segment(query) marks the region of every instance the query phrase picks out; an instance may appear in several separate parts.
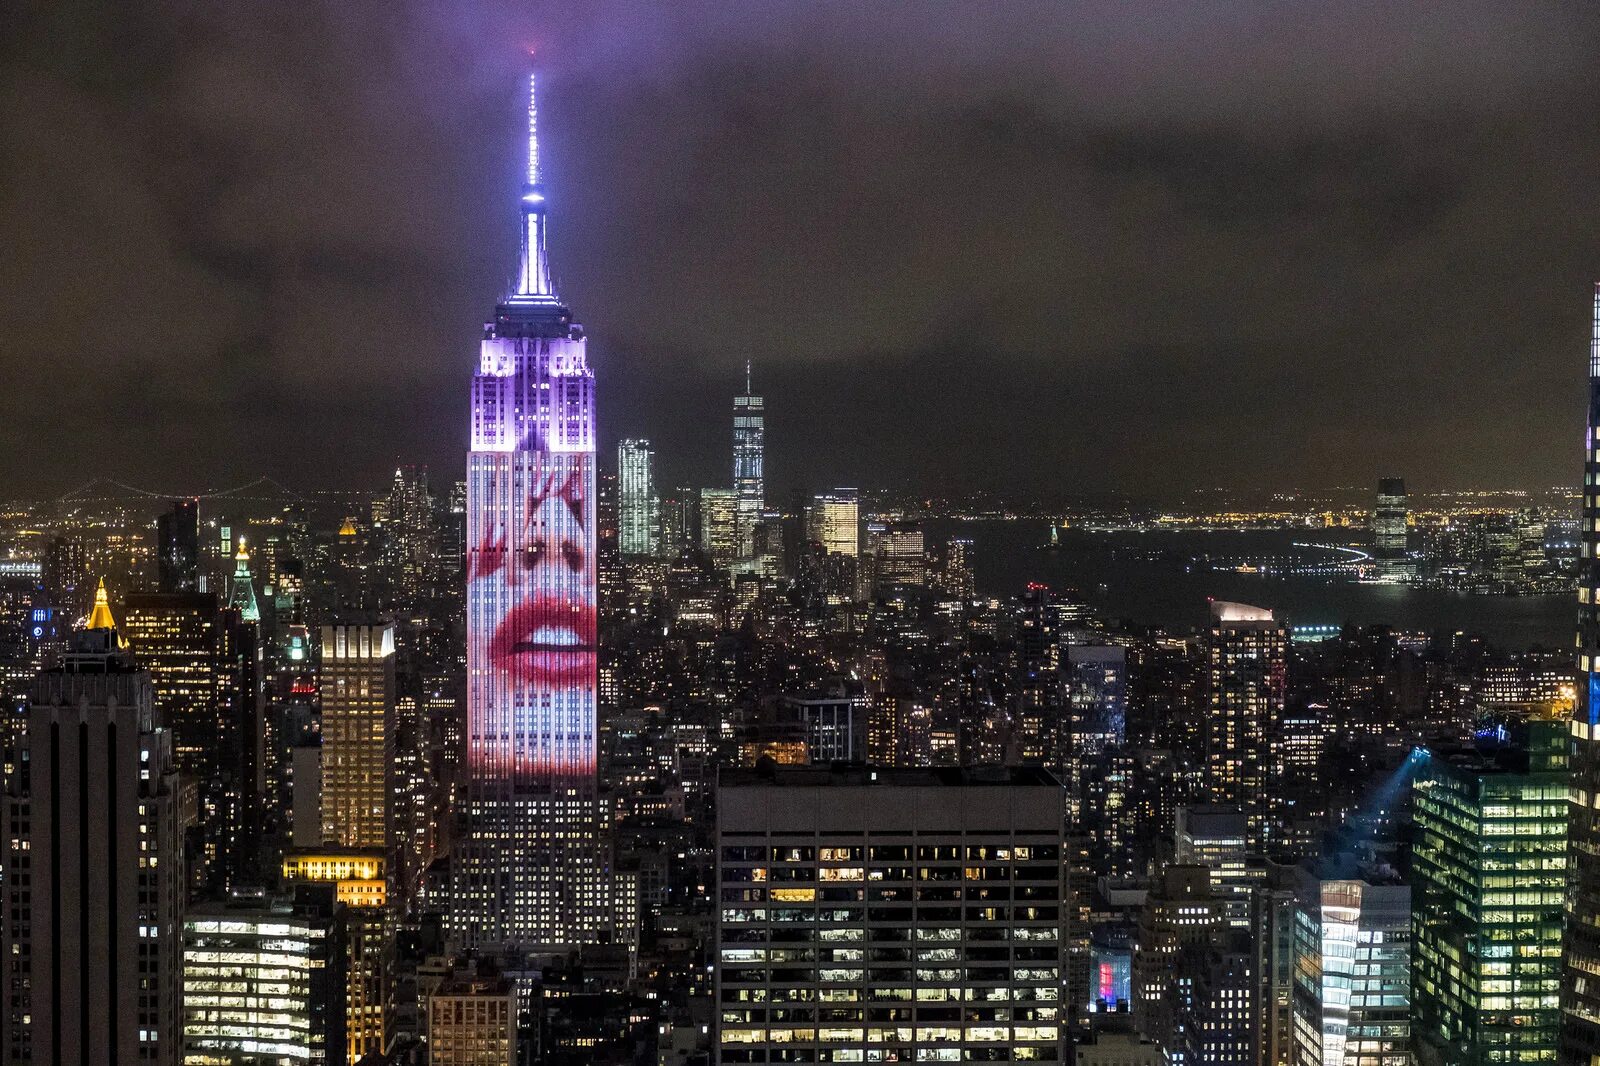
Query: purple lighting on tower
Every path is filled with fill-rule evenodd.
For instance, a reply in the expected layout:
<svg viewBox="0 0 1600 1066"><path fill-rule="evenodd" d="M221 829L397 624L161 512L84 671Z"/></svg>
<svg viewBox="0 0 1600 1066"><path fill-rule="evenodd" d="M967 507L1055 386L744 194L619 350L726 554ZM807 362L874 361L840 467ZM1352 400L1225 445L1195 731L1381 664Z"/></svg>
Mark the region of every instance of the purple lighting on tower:
<svg viewBox="0 0 1600 1066"><path fill-rule="evenodd" d="M534 79L530 77L528 181L521 198L522 244L518 285L496 307L494 322L487 323L473 380L467 479L468 834L457 864L452 903L452 932L465 945L560 945L593 940L605 913L599 875L596 782L597 637L595 548L594 379L586 359L584 332L554 292L546 255L547 203L541 182Z"/></svg>

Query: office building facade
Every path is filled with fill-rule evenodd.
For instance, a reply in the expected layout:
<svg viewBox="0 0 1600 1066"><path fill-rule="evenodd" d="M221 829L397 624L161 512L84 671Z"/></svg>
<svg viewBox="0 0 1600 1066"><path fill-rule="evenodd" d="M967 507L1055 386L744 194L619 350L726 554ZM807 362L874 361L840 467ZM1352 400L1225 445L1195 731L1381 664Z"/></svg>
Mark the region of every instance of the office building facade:
<svg viewBox="0 0 1600 1066"><path fill-rule="evenodd" d="M260 1064L338 1064L346 1061L344 932L333 885L298 885L292 896L244 898L192 907L183 924L183 1045L185 1066L256 1066Z"/></svg>
<svg viewBox="0 0 1600 1066"><path fill-rule="evenodd" d="M860 523L859 492L853 488L837 488L829 492L814 495L806 509L806 538L819 545L824 553L841 555L852 558L858 557L860 549Z"/></svg>
<svg viewBox="0 0 1600 1066"><path fill-rule="evenodd" d="M1567 866L1567 729L1564 722L1535 721L1522 726L1513 742L1462 749L1437 748L1419 757L1411 786L1416 837L1413 849L1413 1025L1419 1062L1457 1066L1554 1061L1560 1024L1560 967Z"/></svg>
<svg viewBox="0 0 1600 1066"><path fill-rule="evenodd" d="M1024 769L988 771L781 767L771 773L725 770L719 785L716 1056L724 1063L830 1058L834 1061L913 1061L940 1057L1056 1060L1064 1052L1063 959L1064 882L1059 785L1044 771Z"/></svg>
<svg viewBox="0 0 1600 1066"><path fill-rule="evenodd" d="M344 954L346 966L344 1025L347 1062L358 1063L366 1056L382 1054L386 1044L387 1003L390 989L390 962L395 912L390 906L386 856L377 850L355 848L320 848L287 853L282 864L282 883L291 893L297 884L332 885L336 904L343 905Z"/></svg>
<svg viewBox="0 0 1600 1066"><path fill-rule="evenodd" d="M514 988L506 978L494 976L461 975L448 978L427 999L426 1029L429 1066L515 1066L517 1059L517 1003Z"/></svg>
<svg viewBox="0 0 1600 1066"><path fill-rule="evenodd" d="M660 554L660 500L655 481L655 453L648 440L629 439L619 442L618 449L618 541L620 552L625 556L655 556Z"/></svg>
<svg viewBox="0 0 1600 1066"><path fill-rule="evenodd" d="M885 520L868 522L866 526L866 544L872 591L878 593L897 586L921 588L928 584L925 536L922 524L913 521Z"/></svg>
<svg viewBox="0 0 1600 1066"><path fill-rule="evenodd" d="M1293 996L1293 1066L1321 1066L1330 1062L1348 1066L1406 1066L1410 1057L1411 923L1411 892L1408 886L1350 870L1309 865L1301 871L1296 907L1294 941L1295 969Z"/></svg>
<svg viewBox="0 0 1600 1066"><path fill-rule="evenodd" d="M386 854L393 842L391 802L395 761L396 702L394 629L392 623L323 625L320 638L321 752L321 798L322 842L343 847L373 849Z"/></svg>

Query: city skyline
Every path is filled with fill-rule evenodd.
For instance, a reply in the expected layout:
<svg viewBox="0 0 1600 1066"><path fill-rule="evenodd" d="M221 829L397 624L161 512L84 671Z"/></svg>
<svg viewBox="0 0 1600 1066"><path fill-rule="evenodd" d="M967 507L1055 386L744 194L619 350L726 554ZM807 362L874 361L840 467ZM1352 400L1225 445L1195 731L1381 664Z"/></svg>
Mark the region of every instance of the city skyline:
<svg viewBox="0 0 1600 1066"><path fill-rule="evenodd" d="M402 456L438 469L464 444L447 382L452 356L476 329L476 295L503 282L508 244L497 218L515 148L502 123L520 50L483 43L537 40L562 99L547 121L570 225L553 239L575 301L608 309L591 354L617 384L599 429L602 454L623 437L651 438L663 457L662 483L701 482L726 459L699 431L754 358L768 405L770 465L803 483L1025 481L1062 468L1082 488L1364 480L1394 471L1420 485L1562 481L1581 411L1546 381L1579 381L1563 356L1584 327L1572 297L1592 280L1587 194L1553 175L1592 172L1595 138L1571 125L1597 26L1579 10L1472 11L1476 30L1511 42L1489 57L1418 12L1275 14L1243 33L1240 10L1148 20L1090 8L1016 47L1029 3L975 32L944 10L916 28L867 10L832 28L812 5L746 19L695 12L661 23L600 5L587 14L493 3L452 15L354 8L285 28L270 63L249 48L264 25L189 12L125 17L171 47L93 54L94 43L45 13L29 17L10 47L24 76L5 89L20 159L0 177L19 201L40 205L2 230L18 280L0 350L21 394L52 393L126 444L128 479L215 483L260 454L279 478L305 483L333 440L371 477ZM99 458L70 438L39 460L22 410L0 406L0 445L23 457L0 482L0 495L38 493L53 473L98 474ZM90 293L125 325L92 375L73 376L55 350L106 350L91 324L57 314ZM346 328L352 310L400 325L404 351ZM689 307L720 322L707 340L683 347ZM878 64L859 63L860 41L890 39L909 32ZM914 418L949 427L950 446L922 448ZM117 224L88 230L72 215L99 219L114 188ZM1201 60L1188 41L1205 41L1233 63ZM339 91L311 94L300 85L309 71ZM1171 464L1173 450L1197 438L1214 443ZM947 213L945 179L959 187L964 210ZM124 397L109 405L89 379Z"/></svg>
<svg viewBox="0 0 1600 1066"><path fill-rule="evenodd" d="M55 388L42 364L12 383L59 431L7 467L72 478L83 441L112 472L53 497L0 505L0 961L0 1066L138 1061L156 1066L762 1066L769 1063L1038 1062L1093 1066L1598 1066L1600 1024L1600 281L1589 282L1590 330L1568 338L1567 275L1600 267L1587 248L1535 240L1551 176L1508 161L1594 134L1536 126L1552 92L1586 85L1576 48L1600 42L1600 11L1467 6L1435 18L1379 6L925 4L914 26L872 7L637 5L286 5L101 14L30 11L0 57L37 76L115 36L114 58L73 90L104 103L144 73L134 130L183 129L150 170L119 125L98 147L130 159L115 220L64 184L0 228L22 306L56 324L49 359L78 375ZM1446 479L1530 478L1588 366L1586 443L1534 490L1450 491ZM12 153L30 178L67 158L90 109ZM103 297L51 304L80 281L82 224L103 229ZM127 257L178 227L184 278ZM182 222L150 215L168 173L193 177ZM270 472L222 489L158 494L137 484L198 485L244 463ZM349 487L302 492L282 445ZM0 366L40 337L9 322L0 303ZM58 253L40 266L28 226L56 219ZM473 286L478 327L457 342L452 321ZM228 432L203 446L184 437L226 409ZM497 201L493 234L468 221L482 196ZM1310 475L1333 488L1274 492L1275 479ZM183 378L139 361L164 345ZM376 186L378 220L350 205ZM1503 252L1538 246L1539 270ZM29 43L54 29L61 58Z"/></svg>

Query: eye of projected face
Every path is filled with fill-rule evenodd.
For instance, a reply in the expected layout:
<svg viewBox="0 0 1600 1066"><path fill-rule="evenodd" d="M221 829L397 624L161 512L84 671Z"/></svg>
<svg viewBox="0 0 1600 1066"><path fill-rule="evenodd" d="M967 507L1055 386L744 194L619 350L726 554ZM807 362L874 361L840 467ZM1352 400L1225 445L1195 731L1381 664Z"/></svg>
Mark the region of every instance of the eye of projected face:
<svg viewBox="0 0 1600 1066"><path fill-rule="evenodd" d="M567 473L559 486L554 485L558 474L552 472L546 477L540 487L536 488L530 497L530 510L536 512L545 501L553 496L565 504L573 519L582 527L585 522L583 488L580 471L574 470Z"/></svg>

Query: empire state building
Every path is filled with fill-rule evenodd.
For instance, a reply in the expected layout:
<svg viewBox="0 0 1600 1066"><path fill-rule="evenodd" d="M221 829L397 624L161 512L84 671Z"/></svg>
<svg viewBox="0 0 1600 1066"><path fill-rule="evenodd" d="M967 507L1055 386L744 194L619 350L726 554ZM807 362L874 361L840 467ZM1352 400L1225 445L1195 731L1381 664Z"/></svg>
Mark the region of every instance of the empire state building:
<svg viewBox="0 0 1600 1066"><path fill-rule="evenodd" d="M520 203L521 253L518 279L486 325L472 385L467 486L467 622L468 676L464 836L454 848L450 930L459 948L555 949L601 938L609 912L601 854L596 772L597 640L594 376L587 363L585 333L554 290L547 253L548 214L538 151L536 102L530 77L528 172Z"/></svg>

